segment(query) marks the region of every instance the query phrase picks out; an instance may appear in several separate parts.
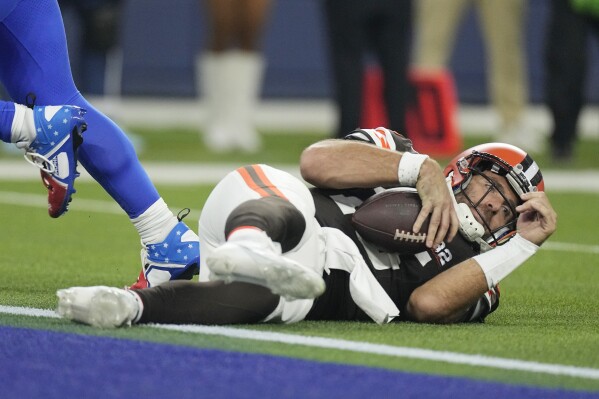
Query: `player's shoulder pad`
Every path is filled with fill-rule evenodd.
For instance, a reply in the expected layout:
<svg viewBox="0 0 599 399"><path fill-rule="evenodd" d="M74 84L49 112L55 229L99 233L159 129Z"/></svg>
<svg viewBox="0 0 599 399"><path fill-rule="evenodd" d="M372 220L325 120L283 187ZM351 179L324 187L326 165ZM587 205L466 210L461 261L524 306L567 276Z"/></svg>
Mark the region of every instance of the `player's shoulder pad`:
<svg viewBox="0 0 599 399"><path fill-rule="evenodd" d="M410 152L417 153L413 148L412 141L395 131L383 127L379 127L375 129L358 129L343 137L348 140L354 140L367 142L375 145L378 147L403 152Z"/></svg>

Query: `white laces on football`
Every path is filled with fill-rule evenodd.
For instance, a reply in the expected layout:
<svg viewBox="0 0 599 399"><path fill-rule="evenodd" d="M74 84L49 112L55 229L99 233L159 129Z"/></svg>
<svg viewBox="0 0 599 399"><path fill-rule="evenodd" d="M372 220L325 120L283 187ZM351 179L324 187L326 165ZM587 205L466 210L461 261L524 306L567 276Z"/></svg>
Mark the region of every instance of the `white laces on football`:
<svg viewBox="0 0 599 399"><path fill-rule="evenodd" d="M56 171L56 167L53 162L44 156L35 152L26 152L24 155L25 160L31 164L39 168L43 171L49 174L54 174Z"/></svg>

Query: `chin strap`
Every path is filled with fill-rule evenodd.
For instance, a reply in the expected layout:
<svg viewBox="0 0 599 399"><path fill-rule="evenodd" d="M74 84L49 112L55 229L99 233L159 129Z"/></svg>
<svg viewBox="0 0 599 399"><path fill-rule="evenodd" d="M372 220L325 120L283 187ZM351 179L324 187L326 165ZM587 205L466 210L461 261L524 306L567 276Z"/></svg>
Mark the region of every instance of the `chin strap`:
<svg viewBox="0 0 599 399"><path fill-rule="evenodd" d="M460 226L459 225L459 230L463 237L472 242L479 244L481 252L485 252L493 248L482 238L485 232L484 226L475 219L471 210L466 203L457 203L452 186L452 177L453 173L451 173L446 179L447 186L457 214Z"/></svg>

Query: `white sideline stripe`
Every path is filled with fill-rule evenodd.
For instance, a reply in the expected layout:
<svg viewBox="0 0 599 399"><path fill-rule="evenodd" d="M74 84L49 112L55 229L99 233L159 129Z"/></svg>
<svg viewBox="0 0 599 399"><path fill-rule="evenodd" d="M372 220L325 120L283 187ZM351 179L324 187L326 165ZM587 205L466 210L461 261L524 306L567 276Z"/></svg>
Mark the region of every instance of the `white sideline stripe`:
<svg viewBox="0 0 599 399"><path fill-rule="evenodd" d="M214 326L149 324L148 327L189 333L221 336L230 338L282 343L293 345L299 345L387 356L449 363L483 367L567 376L598 380L599 376L599 369L537 362L480 355L472 355L453 352L395 346L337 339L270 332L236 328ZM6 306L0 305L0 313L39 317L60 318L53 310Z"/></svg>
<svg viewBox="0 0 599 399"><path fill-rule="evenodd" d="M571 252L581 252L599 254L599 245L591 245L571 243L557 242L553 242L549 241L544 243L541 248L544 249L556 251Z"/></svg>
<svg viewBox="0 0 599 399"><path fill-rule="evenodd" d="M47 208L47 198L45 195L0 191L0 203L12 205L43 208ZM73 207L73 203L69 205L69 210L96 212L114 214L125 214L116 202L111 202L99 200L77 199L76 201L77 205Z"/></svg>
<svg viewBox="0 0 599 399"><path fill-rule="evenodd" d="M125 215L125 213L116 202L110 201L83 199L79 198L69 205L69 212L76 212L81 211ZM19 206L26 206L40 208L47 208L47 198L45 195L37 194L29 194L14 192L0 191L0 204L5 204ZM198 210L190 209L190 211L198 214L202 211Z"/></svg>
<svg viewBox="0 0 599 399"><path fill-rule="evenodd" d="M0 305L0 313L37 317L60 318L60 317L56 312L52 310L40 309L24 307L20 307L8 306Z"/></svg>

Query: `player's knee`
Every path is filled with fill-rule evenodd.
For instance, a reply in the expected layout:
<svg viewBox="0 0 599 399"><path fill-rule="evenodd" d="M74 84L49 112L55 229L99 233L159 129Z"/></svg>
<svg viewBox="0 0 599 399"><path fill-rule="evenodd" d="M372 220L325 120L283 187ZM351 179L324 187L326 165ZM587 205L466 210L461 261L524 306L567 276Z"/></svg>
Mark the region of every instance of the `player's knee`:
<svg viewBox="0 0 599 399"><path fill-rule="evenodd" d="M249 200L241 204L233 210L227 219L225 227L225 236L238 227L243 226L254 226L264 231L272 240L280 243L283 253L295 248L300 242L306 227L306 222L301 212L292 204L288 200L278 197L264 197L259 199Z"/></svg>

